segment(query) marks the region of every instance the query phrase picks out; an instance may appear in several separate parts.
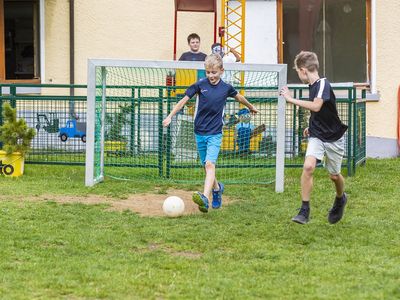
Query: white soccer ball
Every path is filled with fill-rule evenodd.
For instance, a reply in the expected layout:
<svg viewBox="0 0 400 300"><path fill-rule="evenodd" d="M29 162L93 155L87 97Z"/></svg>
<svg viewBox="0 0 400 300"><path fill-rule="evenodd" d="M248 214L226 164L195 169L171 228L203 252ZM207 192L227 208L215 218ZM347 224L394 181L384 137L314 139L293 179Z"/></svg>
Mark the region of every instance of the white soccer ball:
<svg viewBox="0 0 400 300"><path fill-rule="evenodd" d="M185 208L184 203L182 199L176 196L171 196L165 199L162 207L165 214L170 217L177 217L182 215L184 211Z"/></svg>

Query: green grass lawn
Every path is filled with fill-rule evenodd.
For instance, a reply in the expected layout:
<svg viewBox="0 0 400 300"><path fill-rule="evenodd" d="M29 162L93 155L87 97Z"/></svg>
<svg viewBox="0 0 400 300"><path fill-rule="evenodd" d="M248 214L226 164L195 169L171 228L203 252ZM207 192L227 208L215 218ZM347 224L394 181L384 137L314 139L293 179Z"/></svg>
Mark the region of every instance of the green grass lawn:
<svg viewBox="0 0 400 300"><path fill-rule="evenodd" d="M84 171L82 167L27 165L25 175L19 179L0 178L0 298L7 299L400 299L400 186L399 181L400 160L369 160L365 167L358 168L356 176L347 178L346 185L349 200L344 219L336 225L329 225L326 218L334 196L333 186L323 169L317 169L311 209L311 222L304 227L290 221L300 205L299 192L300 168L286 171L285 193L275 194L272 186L230 185L226 186L226 195L238 201L217 211L173 219L158 217L141 217L129 211L119 212L105 210L107 205L59 204L51 200L51 196L97 194L112 197L126 198L128 194L154 191L155 186L164 190L168 187L196 190L197 186L147 181L119 181L109 180L92 188L83 187ZM25 201L23 200L45 194L48 201Z"/></svg>

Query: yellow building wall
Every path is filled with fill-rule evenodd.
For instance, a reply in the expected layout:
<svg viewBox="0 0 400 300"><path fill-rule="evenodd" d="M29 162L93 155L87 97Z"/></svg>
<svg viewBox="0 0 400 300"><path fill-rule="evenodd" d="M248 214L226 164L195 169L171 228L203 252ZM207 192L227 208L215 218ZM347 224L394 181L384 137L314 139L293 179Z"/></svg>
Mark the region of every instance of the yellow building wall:
<svg viewBox="0 0 400 300"><path fill-rule="evenodd" d="M87 58L147 59L152 60L171 60L173 56L174 0L123 0L114 1L102 0L75 0L75 82L79 84L86 84ZM397 90L400 83L400 60L398 56L400 49L400 41L399 37L400 27L400 1L381 0L376 2L377 76L377 88L381 96L380 102L369 102L367 106L367 135L388 138L397 138ZM69 83L69 0L45 0L45 71L46 77L43 81L47 83ZM183 51L188 51L186 38L189 33L196 32L201 36L201 51L208 54L213 40L214 28L214 18L212 13L200 13L178 12L178 38L177 59ZM219 27L220 19L218 12L217 25Z"/></svg>
<svg viewBox="0 0 400 300"><path fill-rule="evenodd" d="M65 84L69 83L69 5L69 1L61 0L46 0L45 3L45 74L46 78L41 79L45 83L54 83Z"/></svg>
<svg viewBox="0 0 400 300"><path fill-rule="evenodd" d="M87 84L87 58L93 58L168 60L173 60L174 16L174 0L127 0L123 1L95 0L81 0L75 1L75 83L80 84ZM69 83L69 0L46 0L45 15L46 41L45 82L62 83ZM184 52L189 50L186 38L190 33L195 32L201 36L201 51L209 55L214 33L214 14L207 13L178 12L177 59Z"/></svg>
<svg viewBox="0 0 400 300"><path fill-rule="evenodd" d="M375 103L370 101L367 105L367 136L379 137L392 139L397 137L397 93L400 83L400 61L399 57L400 49L400 1L380 0L376 2L376 14L377 72L377 89L380 94L380 101Z"/></svg>

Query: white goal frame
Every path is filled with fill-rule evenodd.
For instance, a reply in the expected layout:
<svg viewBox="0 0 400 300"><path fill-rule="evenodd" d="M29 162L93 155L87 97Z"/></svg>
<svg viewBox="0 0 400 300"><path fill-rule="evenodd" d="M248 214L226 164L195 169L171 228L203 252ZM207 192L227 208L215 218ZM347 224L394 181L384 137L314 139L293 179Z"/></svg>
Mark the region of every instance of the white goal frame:
<svg viewBox="0 0 400 300"><path fill-rule="evenodd" d="M101 131L102 137L100 163L101 174L99 179L95 180L94 176L95 134L95 111L96 89L96 69L99 68L104 72L106 67L128 67L163 68L173 68L177 69L178 64L180 69L204 70L204 62L170 61L132 60L101 59L88 59L87 82L87 131L85 174L85 186L91 186L104 179L104 127ZM276 153L275 192L284 192L284 171L285 149L285 113L286 101L281 95L278 96L277 116ZM272 71L278 73L278 92L287 83L287 64L250 64L228 63L223 66L225 70L240 71ZM106 83L104 74L102 75L102 100L104 105L106 100ZM103 122L105 117L105 113L103 110L102 115Z"/></svg>

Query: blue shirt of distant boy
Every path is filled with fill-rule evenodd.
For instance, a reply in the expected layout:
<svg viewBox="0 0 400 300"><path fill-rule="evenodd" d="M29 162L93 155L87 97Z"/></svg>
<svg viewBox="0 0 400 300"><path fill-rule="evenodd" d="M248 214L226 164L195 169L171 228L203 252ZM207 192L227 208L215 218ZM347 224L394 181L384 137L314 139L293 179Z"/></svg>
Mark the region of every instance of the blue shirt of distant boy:
<svg viewBox="0 0 400 300"><path fill-rule="evenodd" d="M342 123L338 115L336 104L336 98L330 83L326 78L321 78L309 86L309 100L312 101L316 98L323 99L323 104L319 112L311 112L309 123L309 131L310 137L315 137L325 142L332 142L336 141L342 137L349 126Z"/></svg>
<svg viewBox="0 0 400 300"><path fill-rule="evenodd" d="M186 90L185 95L191 98L196 94L199 96L196 102L194 129L195 133L199 135L213 135L222 133L224 111L226 103L228 97L235 97L238 92L234 89L232 85L228 84L221 80L216 85L212 85L207 78L203 78L191 86Z"/></svg>
<svg viewBox="0 0 400 300"><path fill-rule="evenodd" d="M205 53L199 52L194 53L189 51L188 52L184 52L179 59L179 61L205 61L206 56L208 56Z"/></svg>

